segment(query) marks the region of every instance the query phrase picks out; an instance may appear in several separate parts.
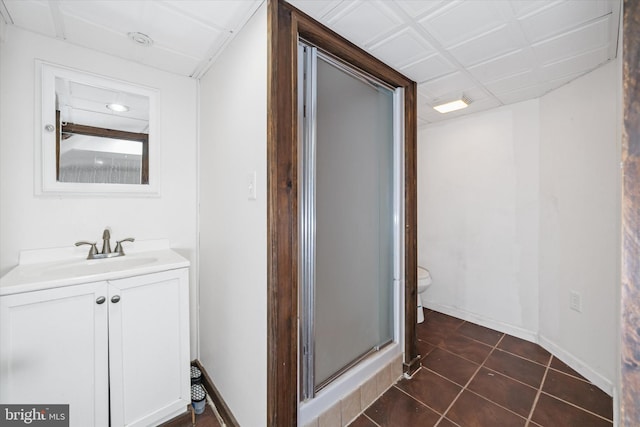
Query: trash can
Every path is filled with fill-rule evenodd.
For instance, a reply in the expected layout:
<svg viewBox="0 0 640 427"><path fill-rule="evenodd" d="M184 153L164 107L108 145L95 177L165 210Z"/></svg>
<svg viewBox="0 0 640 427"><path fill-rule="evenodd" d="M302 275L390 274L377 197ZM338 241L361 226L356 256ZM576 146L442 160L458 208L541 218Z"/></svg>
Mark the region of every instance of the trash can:
<svg viewBox="0 0 640 427"><path fill-rule="evenodd" d="M201 414L204 412L206 400L206 392L201 384L193 384L191 387L191 395L192 405L196 414Z"/></svg>

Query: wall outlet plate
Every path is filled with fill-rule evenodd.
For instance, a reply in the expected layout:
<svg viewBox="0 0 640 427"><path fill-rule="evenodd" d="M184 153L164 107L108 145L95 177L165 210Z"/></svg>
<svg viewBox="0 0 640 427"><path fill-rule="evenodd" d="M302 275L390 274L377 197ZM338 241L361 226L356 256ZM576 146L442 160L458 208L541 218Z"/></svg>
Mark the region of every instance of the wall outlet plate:
<svg viewBox="0 0 640 427"><path fill-rule="evenodd" d="M582 301L580 293L576 291L570 291L570 299L569 304L570 308L578 312L582 312Z"/></svg>

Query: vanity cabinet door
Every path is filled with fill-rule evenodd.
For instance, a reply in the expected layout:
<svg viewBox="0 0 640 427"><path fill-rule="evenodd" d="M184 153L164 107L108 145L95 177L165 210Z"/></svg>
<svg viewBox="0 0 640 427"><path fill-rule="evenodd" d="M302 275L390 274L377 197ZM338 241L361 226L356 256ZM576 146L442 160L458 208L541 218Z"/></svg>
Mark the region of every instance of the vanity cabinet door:
<svg viewBox="0 0 640 427"><path fill-rule="evenodd" d="M108 427L108 377L107 316L108 304L101 302L107 295L107 282L100 282L3 296L0 298L0 402L4 404L69 404L71 427Z"/></svg>
<svg viewBox="0 0 640 427"><path fill-rule="evenodd" d="M109 324L109 347L111 399L111 427L156 425L185 411L190 401L188 269L185 268L108 282Z"/></svg>

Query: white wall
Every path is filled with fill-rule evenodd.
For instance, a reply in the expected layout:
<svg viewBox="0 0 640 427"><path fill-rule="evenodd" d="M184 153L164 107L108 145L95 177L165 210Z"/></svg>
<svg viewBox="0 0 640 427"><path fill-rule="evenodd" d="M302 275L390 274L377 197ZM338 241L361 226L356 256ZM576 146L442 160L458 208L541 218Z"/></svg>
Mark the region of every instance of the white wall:
<svg viewBox="0 0 640 427"><path fill-rule="evenodd" d="M620 224L619 167L619 86L618 64L614 61L575 81L541 98L540 167L540 335L543 343L565 352L603 388L615 383L617 360L617 299L619 283L619 228ZM582 295L582 313L569 309L569 294L573 289Z"/></svg>
<svg viewBox="0 0 640 427"><path fill-rule="evenodd" d="M71 246L77 240L98 240L105 226L111 226L113 238L132 236L138 239L169 238L173 247L192 262L190 282L191 308L191 355L195 358L197 345L196 312L196 258L197 230L196 226L197 142L196 126L197 86L194 80L161 71L9 26L4 40L0 45L1 58L0 69L0 207L0 274L4 273L17 264L19 251L25 249ZM159 89L159 130L162 146L162 166L161 196L156 198L92 197L35 197L34 192L35 150L40 141L35 141L36 112L40 104L36 87L35 58L46 61L153 87Z"/></svg>
<svg viewBox="0 0 640 427"><path fill-rule="evenodd" d="M419 132L418 159L418 262L432 272L433 284L426 292L425 306L464 318L541 344L608 393L612 394L618 361L617 332L619 281L619 227L620 205L619 184L620 72L618 59L540 98L428 126ZM573 289L581 294L583 308L581 313L569 309L569 293Z"/></svg>
<svg viewBox="0 0 640 427"><path fill-rule="evenodd" d="M225 50L200 83L200 235L200 360L241 426L258 426L266 424L267 330L267 205L266 201L267 67L267 28L266 5L263 5ZM248 173L254 171L257 176L257 200L248 200Z"/></svg>
<svg viewBox="0 0 640 427"><path fill-rule="evenodd" d="M538 100L533 100L433 125L420 130L418 140L418 264L430 270L434 281L423 298L426 306L533 340L538 327L537 253L538 215Z"/></svg>

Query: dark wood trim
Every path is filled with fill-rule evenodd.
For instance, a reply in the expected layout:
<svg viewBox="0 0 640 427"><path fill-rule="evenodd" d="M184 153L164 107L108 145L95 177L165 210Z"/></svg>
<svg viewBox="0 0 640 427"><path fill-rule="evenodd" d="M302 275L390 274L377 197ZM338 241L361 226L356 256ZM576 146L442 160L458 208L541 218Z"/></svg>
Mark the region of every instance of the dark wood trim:
<svg viewBox="0 0 640 427"><path fill-rule="evenodd" d="M417 85L414 81L405 86L405 323L404 327L405 355L404 372L410 376L420 367L417 345L417 335L416 331L417 317L417 185Z"/></svg>
<svg viewBox="0 0 640 427"><path fill-rule="evenodd" d="M621 372L620 425L627 427L637 426L640 421L640 349L640 172L640 2L633 0L625 0L623 7L623 88L624 94L623 109L624 119L622 145L623 176L622 205L622 272L621 313L622 317Z"/></svg>
<svg viewBox="0 0 640 427"><path fill-rule="evenodd" d="M202 374L202 383L210 396L219 414L223 420L226 426L233 427L240 427L240 424L238 423L230 409L215 386L212 380L198 359L192 361L192 365L198 366Z"/></svg>
<svg viewBox="0 0 640 427"><path fill-rule="evenodd" d="M64 123L62 126L62 133L79 134L115 139L138 141L145 143L148 143L148 134L109 129L77 124L71 123Z"/></svg>
<svg viewBox="0 0 640 427"><path fill-rule="evenodd" d="M56 130L55 128L56 136L56 181L59 181L60 169L60 155L61 133L61 128L60 111L56 109Z"/></svg>
<svg viewBox="0 0 640 427"><path fill-rule="evenodd" d="M59 179L60 138L60 135L69 134L79 134L98 137L142 142L141 179L141 184L149 184L149 135L144 133L137 133L119 130L108 129L71 123L65 123L61 125L61 131L57 128L57 138L56 142L57 156L56 154L57 164L57 179ZM57 118L56 123L60 127L59 111L56 111Z"/></svg>
<svg viewBox="0 0 640 427"><path fill-rule="evenodd" d="M269 0L268 7L267 160L268 169L267 178L268 198L267 202L268 254L267 312L267 426L297 426L297 363L298 359L297 338L298 277L297 258L297 173L296 80L296 50L291 20L291 11L279 0Z"/></svg>
<svg viewBox="0 0 640 427"><path fill-rule="evenodd" d="M267 326L268 330L267 419L268 426L297 426L298 388L297 322L298 312L298 265L297 158L297 46L298 36L339 58L365 71L393 87L405 88L405 226L405 255L406 259L405 294L405 359L410 362L404 367L413 373L417 358L416 322L417 262L417 201L416 152L417 130L416 107L416 84L348 41L282 0L268 0L268 102L267 134L268 190L268 301Z"/></svg>

